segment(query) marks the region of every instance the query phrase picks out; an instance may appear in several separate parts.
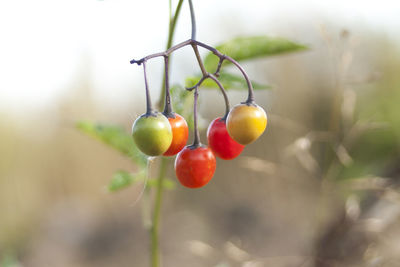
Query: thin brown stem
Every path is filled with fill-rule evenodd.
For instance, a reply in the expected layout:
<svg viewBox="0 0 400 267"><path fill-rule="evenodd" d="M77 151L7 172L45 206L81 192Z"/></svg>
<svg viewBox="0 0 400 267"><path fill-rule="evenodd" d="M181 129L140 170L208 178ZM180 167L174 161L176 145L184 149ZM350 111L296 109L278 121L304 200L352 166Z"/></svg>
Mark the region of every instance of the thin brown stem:
<svg viewBox="0 0 400 267"><path fill-rule="evenodd" d="M169 56L173 52L179 49L188 45L192 46L195 52L201 69L204 77L207 75L207 71L205 69L197 50L196 54L197 46L202 47L210 51L215 55L220 58L220 64L222 65L222 60L227 60L237 67L242 74L246 81L248 88L248 99L243 103L250 104L254 104L254 90L251 82L247 74L241 65L237 61L232 58L228 56L223 54L216 49L210 46L198 41L190 39L173 46L164 52L161 52L150 55L138 60L134 60L134 59L129 62L132 64L137 64L139 65L148 60L152 58L163 56ZM217 69L216 74L218 74L222 66L218 66Z"/></svg>
<svg viewBox="0 0 400 267"><path fill-rule="evenodd" d="M198 118L197 114L198 98L198 87L196 87L194 93L194 130L194 141L192 145L192 147L196 148L197 147L201 145L199 132L198 127Z"/></svg>
<svg viewBox="0 0 400 267"><path fill-rule="evenodd" d="M146 115L150 115L154 112L153 111L151 100L150 92L147 79L146 65L145 62L143 62L143 66L144 78L146 94Z"/></svg>
<svg viewBox="0 0 400 267"><path fill-rule="evenodd" d="M192 28L191 35L191 39L195 40L196 38L196 23L194 10L192 0L187 1L189 2L190 11L191 19Z"/></svg>
<svg viewBox="0 0 400 267"><path fill-rule="evenodd" d="M224 57L220 57L219 60L219 61L216 71L214 73L215 76L218 77L219 77L221 68L222 66L222 64L225 58Z"/></svg>
<svg viewBox="0 0 400 267"><path fill-rule="evenodd" d="M225 120L230 110L230 105L228 97L226 92L222 84L213 74L207 73L207 75L202 77L193 87L186 88L186 90L191 91L201 86L201 85L205 80L209 78L213 80L217 85L221 92L224 98L225 104L225 114L223 118Z"/></svg>
<svg viewBox="0 0 400 267"><path fill-rule="evenodd" d="M170 91L169 84L168 66L169 64L168 60L168 56L165 56L164 58L165 72L164 76L165 86L164 84L165 90L165 104L163 114L167 117L175 117L172 110L171 103Z"/></svg>
<svg viewBox="0 0 400 267"><path fill-rule="evenodd" d="M214 81L218 86L220 90L223 95L225 103L225 114L222 119L226 119L230 110L230 105L228 97L224 88L223 87L222 83L212 74L209 74L208 77Z"/></svg>
<svg viewBox="0 0 400 267"><path fill-rule="evenodd" d="M191 45L193 49L200 68L203 75L203 76L207 76L208 74L208 72L206 70L200 55L198 49L197 45L195 44L191 44Z"/></svg>

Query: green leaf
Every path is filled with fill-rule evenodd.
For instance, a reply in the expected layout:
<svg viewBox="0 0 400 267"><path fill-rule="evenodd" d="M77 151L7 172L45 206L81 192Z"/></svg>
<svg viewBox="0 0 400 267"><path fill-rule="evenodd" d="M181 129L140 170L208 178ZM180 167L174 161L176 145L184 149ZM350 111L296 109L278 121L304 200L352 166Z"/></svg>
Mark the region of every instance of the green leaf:
<svg viewBox="0 0 400 267"><path fill-rule="evenodd" d="M17 267L22 265L19 263L15 252L14 252L7 249L4 252L3 250L3 255L1 259L0 260L0 267Z"/></svg>
<svg viewBox="0 0 400 267"><path fill-rule="evenodd" d="M142 153L139 150L136 146L131 136L125 132L125 130L118 126L105 125L87 121L79 121L76 125L77 129L101 141L124 154L124 155L128 156L137 164L142 167L146 166L147 162L147 157Z"/></svg>
<svg viewBox="0 0 400 267"><path fill-rule="evenodd" d="M141 171L135 174L132 174L126 171L120 170L113 174L113 176L110 182L108 187L109 191L113 192L127 187L133 183L142 180L144 180L146 176L146 171Z"/></svg>
<svg viewBox="0 0 400 267"><path fill-rule="evenodd" d="M252 36L250 37L239 37L226 42L217 46L216 49L222 53L227 55L231 57L237 61L252 59L269 56L272 56L284 53L304 50L309 48L307 46L300 44L294 42L283 38L275 38L264 36ZM211 51L205 58L204 63L207 70L215 70L218 64L219 59ZM226 60L224 61L228 64Z"/></svg>
<svg viewBox="0 0 400 267"><path fill-rule="evenodd" d="M247 90L248 88L246 80L241 76L229 73L223 72L225 73L221 73L218 79L226 90L232 89ZM187 88L188 87L192 87L200 80L202 76L198 75L199 76L195 76L187 77L185 83ZM218 88L217 84L212 80L210 79L206 79L202 84L201 86L207 88ZM267 89L271 89L271 86L262 84L252 81L251 82L252 84L254 89L257 90Z"/></svg>
<svg viewBox="0 0 400 267"><path fill-rule="evenodd" d="M123 170L119 170L113 174L113 176L109 184L108 188L110 192L113 192L118 191L138 182L145 182L147 174L148 173L144 170L133 174ZM163 182L163 188L168 189L170 190L175 188L176 185L175 182L170 179L164 177ZM156 187L158 182L157 179L148 179L146 186L152 187Z"/></svg>

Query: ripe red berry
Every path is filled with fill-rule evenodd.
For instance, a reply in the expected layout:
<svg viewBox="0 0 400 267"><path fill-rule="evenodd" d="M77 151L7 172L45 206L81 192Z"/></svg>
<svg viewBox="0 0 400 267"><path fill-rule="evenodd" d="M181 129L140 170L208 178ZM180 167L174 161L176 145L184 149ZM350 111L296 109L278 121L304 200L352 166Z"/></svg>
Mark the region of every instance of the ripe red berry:
<svg viewBox="0 0 400 267"><path fill-rule="evenodd" d="M231 138L227 131L225 119L220 118L216 118L216 119L212 121L208 128L207 132L208 144L210 148L211 148L215 155L225 160L230 160L238 156L243 150L245 146L240 144Z"/></svg>
<svg viewBox="0 0 400 267"><path fill-rule="evenodd" d="M176 154L183 149L187 142L188 136L189 135L188 126L184 118L178 114L174 113L172 114L176 117L169 116L168 119L172 129L172 132L173 136L171 144L167 151L162 155L166 156L172 156Z"/></svg>
<svg viewBox="0 0 400 267"><path fill-rule="evenodd" d="M207 147L203 146L195 146L187 146L180 152L178 154L175 161L175 169L176 175L181 184L186 187L193 188L197 188L201 187L205 185L210 181L214 174L216 167L216 160L214 155L211 149Z"/></svg>

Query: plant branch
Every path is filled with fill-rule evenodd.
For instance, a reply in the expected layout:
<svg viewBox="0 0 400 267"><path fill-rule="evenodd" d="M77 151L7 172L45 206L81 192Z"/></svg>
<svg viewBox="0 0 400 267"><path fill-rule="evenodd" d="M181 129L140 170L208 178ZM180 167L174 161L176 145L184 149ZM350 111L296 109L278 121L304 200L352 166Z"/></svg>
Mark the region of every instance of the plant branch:
<svg viewBox="0 0 400 267"><path fill-rule="evenodd" d="M203 76L207 76L208 74L208 73L205 68L200 55L198 49L197 45L195 44L191 44L191 45L193 49L200 68L203 75Z"/></svg>
<svg viewBox="0 0 400 267"><path fill-rule="evenodd" d="M162 57L168 56L173 52L179 49L188 45L195 46L195 47L199 46L204 48L210 51L215 55L220 58L220 62L218 65L215 75L218 76L223 60L227 60L237 67L242 74L246 81L248 88L248 99L243 103L250 104L254 104L254 90L250 80L247 74L241 65L235 60L228 56L223 54L216 49L210 46L198 41L190 39L171 47L165 51L149 55L141 59L137 60L134 59L129 62L132 64L137 64L139 65L148 60L157 57L164 56ZM203 71L208 72L202 69L203 76L205 76ZM201 64L200 67L201 69Z"/></svg>
<svg viewBox="0 0 400 267"><path fill-rule="evenodd" d="M225 58L224 57L220 57L219 60L219 62L216 70L214 74L216 77L219 77L221 68L222 66L222 64Z"/></svg>
<svg viewBox="0 0 400 267"><path fill-rule="evenodd" d="M191 91L199 87L205 80L209 78L213 80L218 86L220 90L223 95L225 103L225 114L223 118L225 120L230 110L230 105L228 97L226 92L221 82L215 76L215 74L213 74L207 73L207 75L202 77L199 81L200 82L196 83L193 87L186 88L186 90Z"/></svg>

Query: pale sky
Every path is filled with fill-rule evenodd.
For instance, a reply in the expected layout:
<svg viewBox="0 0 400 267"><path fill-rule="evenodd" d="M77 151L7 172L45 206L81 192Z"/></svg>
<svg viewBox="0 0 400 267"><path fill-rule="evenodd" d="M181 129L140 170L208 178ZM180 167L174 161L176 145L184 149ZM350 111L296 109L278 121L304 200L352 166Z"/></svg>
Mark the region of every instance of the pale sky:
<svg viewBox="0 0 400 267"><path fill-rule="evenodd" d="M128 64L131 57L141 57L164 49L167 31L168 9L168 0L152 0L141 1L129 0L20 0L6 1L2 0L0 6L0 112L17 112L44 108L54 104L56 99L65 95L76 80L86 56L90 59L93 69L91 75L96 94L100 101L123 101L128 89L141 86L142 74L141 69ZM198 39L213 44L235 35L252 34L267 34L276 35L280 25L295 29L297 24L333 22L340 26L360 25L364 27L399 35L400 31L400 1L322 0L272 0L268 1L254 0L194 0L198 30ZM189 10L185 2L174 43L188 39L190 33ZM226 27L225 23L232 25L237 21L242 22L225 34ZM153 67L154 72L160 72L159 68Z"/></svg>

